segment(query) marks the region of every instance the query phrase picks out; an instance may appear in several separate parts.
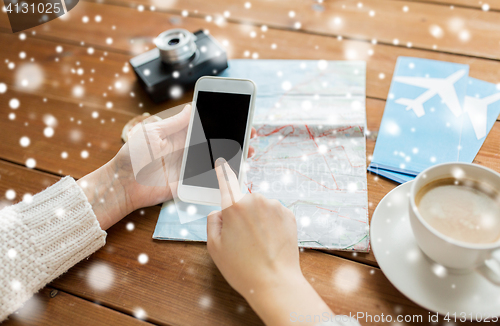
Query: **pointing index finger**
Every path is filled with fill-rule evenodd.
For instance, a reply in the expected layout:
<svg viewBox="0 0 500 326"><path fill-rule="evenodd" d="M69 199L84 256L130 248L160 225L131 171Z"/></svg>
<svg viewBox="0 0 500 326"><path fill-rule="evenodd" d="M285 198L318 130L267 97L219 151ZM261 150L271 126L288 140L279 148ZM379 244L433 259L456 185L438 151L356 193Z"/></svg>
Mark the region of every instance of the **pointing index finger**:
<svg viewBox="0 0 500 326"><path fill-rule="evenodd" d="M221 194L221 205L223 209L228 207L237 202L242 196L237 177L224 158L218 158L215 163L215 168L219 182L219 186Z"/></svg>

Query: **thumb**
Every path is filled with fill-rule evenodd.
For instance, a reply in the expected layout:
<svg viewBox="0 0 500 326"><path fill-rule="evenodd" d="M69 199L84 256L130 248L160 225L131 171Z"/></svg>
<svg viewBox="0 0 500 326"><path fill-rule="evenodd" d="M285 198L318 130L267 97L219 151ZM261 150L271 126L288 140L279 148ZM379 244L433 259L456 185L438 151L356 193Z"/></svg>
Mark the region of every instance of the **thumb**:
<svg viewBox="0 0 500 326"><path fill-rule="evenodd" d="M175 115L161 121L157 122L158 126L160 126L160 138L164 138L177 132L183 129L188 126L190 120L191 114L191 105L187 104L182 111Z"/></svg>
<svg viewBox="0 0 500 326"><path fill-rule="evenodd" d="M220 241L220 238L222 226L222 213L219 211L213 211L207 215L207 244L210 252L214 246L217 246Z"/></svg>

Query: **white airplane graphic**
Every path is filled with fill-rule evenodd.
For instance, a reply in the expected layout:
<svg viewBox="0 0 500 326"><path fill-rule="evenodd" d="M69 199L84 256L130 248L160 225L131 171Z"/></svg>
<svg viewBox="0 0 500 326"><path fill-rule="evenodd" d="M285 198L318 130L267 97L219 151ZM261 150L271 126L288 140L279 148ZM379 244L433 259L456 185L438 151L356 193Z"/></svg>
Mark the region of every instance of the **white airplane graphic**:
<svg viewBox="0 0 500 326"><path fill-rule="evenodd" d="M405 77L399 76L394 78L395 81L410 85L428 89L428 90L416 98L414 99L400 98L395 101L397 104L407 105L406 110L412 109L419 118L425 114L423 104L433 97L438 94L455 116L461 116L462 110L454 87L454 83L464 76L466 72L465 70L460 70L445 78L433 78L411 77Z"/></svg>
<svg viewBox="0 0 500 326"><path fill-rule="evenodd" d="M500 92L486 97L481 99L473 97L466 96L465 101L464 108L464 112L468 113L469 119L471 120L477 139L481 139L486 136L487 130L487 109L489 105L500 100Z"/></svg>

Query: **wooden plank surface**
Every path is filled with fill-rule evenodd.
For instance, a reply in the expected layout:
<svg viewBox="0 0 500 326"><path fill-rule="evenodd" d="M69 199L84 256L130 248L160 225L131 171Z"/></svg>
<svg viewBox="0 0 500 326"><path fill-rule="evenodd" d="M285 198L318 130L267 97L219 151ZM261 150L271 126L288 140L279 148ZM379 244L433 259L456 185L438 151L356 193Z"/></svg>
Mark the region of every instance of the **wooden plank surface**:
<svg viewBox="0 0 500 326"><path fill-rule="evenodd" d="M121 131L123 127L132 116L104 109L91 108L86 106L82 107L74 103L58 100L48 99L45 103L42 97L9 90L6 96L0 96L0 109L2 118L0 124L3 128L2 141L0 145L0 157L24 165L27 159L32 158L36 161L36 167L43 170L58 174L69 174L78 178L96 169L112 158L123 144L121 138ZM44 130L49 126L45 123L50 119L56 121L53 127L53 136L49 138L44 135ZM9 109L9 103L12 98L19 98L21 103L19 108L15 110ZM20 143L22 137L28 137L30 144L26 147L22 147ZM10 113L16 114L14 121L7 118ZM83 150L88 154L88 158L82 158ZM98 118L93 118L93 112L97 112ZM63 153L67 154L67 158L63 158Z"/></svg>
<svg viewBox="0 0 500 326"><path fill-rule="evenodd" d="M246 50L251 55L256 52L260 59L311 59L342 60L353 53L358 54L357 59L367 60L367 96L382 99L387 97L397 56L410 56L468 64L470 65L470 76L496 83L500 82L500 74L497 61L454 55L432 51L428 51L350 40L339 41L328 36L314 35L270 28L266 32L262 32L259 26L243 25L229 23L225 26L218 26L203 19L189 17L185 18L160 12L143 11L139 13L131 8L82 2L71 12L71 16L65 20L54 20L36 29L36 35L32 36L28 34L26 40L21 42L14 36L0 32L0 42L13 44L5 52L4 57L18 64L24 62L18 58L21 51L43 64L43 69L47 71L47 79L35 92L49 96L64 97L76 102L95 104L103 108L109 100L113 104L113 108L137 113L146 110L153 111L166 106L154 106L139 87L132 72L123 73L124 65L133 53L138 53L152 47L152 39L161 31L175 27L181 27L192 31L202 28L208 29L221 42L228 41L227 50L230 58L245 58ZM81 98L74 98L71 91L83 78L84 82L85 96ZM15 76L13 70L0 70L0 77L10 84L15 84ZM64 57L56 52L56 47L64 42L78 43L84 41L85 46L75 45L64 45ZM60 75L65 71L77 70L78 66L83 68L83 75L71 74L65 75L65 83L60 82ZM80 20L85 16L92 18L97 15L103 17L100 23L90 22L84 25ZM135 20L147 22L140 28L126 22ZM95 47L94 54L87 54L88 47ZM114 88L116 81L120 81L121 86L119 90ZM112 44L106 44L107 36L113 39ZM1 20L5 25L5 14L0 14ZM54 42L42 41L40 37L48 38ZM250 36L251 31L256 32L256 39ZM103 29L107 29L109 33L101 36ZM368 50L374 50L373 56L368 55ZM274 51L271 47L272 43L278 45ZM134 92L135 98L130 97L130 92ZM61 57L59 62L54 61L56 57ZM90 83L88 78L94 78L94 82ZM98 52L97 47L106 49ZM91 69L95 69L95 74L90 73ZM106 50L108 55L103 57ZM105 58L101 63L100 57Z"/></svg>
<svg viewBox="0 0 500 326"><path fill-rule="evenodd" d="M43 316L54 318L57 322L67 319L66 315L76 317L87 314L88 309L100 309L93 318L99 318L103 310L108 308L132 315L139 313L147 321L163 325L261 325L262 323L241 296L231 289L209 257L205 243L155 241L151 237L160 207L156 206L132 213L108 231L106 246L52 282L49 289L42 291L42 295L53 288L76 295L87 300L76 299L72 296L66 295L58 298L64 301L43 312ZM361 311L374 315L383 313L392 315L403 314L427 316L428 312L411 302L392 286L379 269L312 250L306 250L300 253L301 266L304 274L318 292L336 313L347 314ZM8 163L0 161L1 182L0 194L11 188L20 194L26 192L35 193L45 188L48 179L51 184L57 181L57 177ZM58 317L53 314L57 309L62 309L75 301L78 308L63 313L64 317ZM148 257L147 264L140 264L137 257L145 253ZM86 307L89 302L97 302L104 307ZM113 320L117 322L109 311L103 321ZM130 232L126 226L132 222L135 228ZM26 185L25 180L32 181ZM377 323L362 323L368 325Z"/></svg>
<svg viewBox="0 0 500 326"><path fill-rule="evenodd" d="M80 177L102 165L114 155L121 145L121 128L132 116L146 111L155 113L190 100L192 93L188 92L177 101L154 105L139 87L127 62L131 57L152 47L152 38L162 31L176 26L190 30L207 29L226 46L230 58L246 58L256 54L261 59L322 59L333 60L358 59L367 61L367 122L369 131L378 131L396 59L402 55L471 64L470 76L496 83L500 82L498 43L492 43L500 29L498 0L490 1L490 12L459 7L475 7L470 0L424 0L419 2L379 0L365 1L358 8L358 1L251 1L251 9L246 9L243 1L204 2L191 0L184 1L104 0L105 4L82 2L66 16L25 32L27 39L23 41L16 35L9 34L6 14L0 11L0 44L10 44L0 50L5 65L0 68L0 82L7 83L8 91L0 96L0 129L2 133L0 157L23 165L28 158L35 158L37 169L56 174L69 174ZM110 230L106 247L68 272L51 285L66 292L60 301L50 299L40 324L52 324L55 314L62 314L55 322L79 315L76 311L59 312L67 305L77 304L80 312L107 316L102 320L125 324L137 321L116 311L131 315L143 312L148 321L165 325L202 324L262 324L241 297L228 286L210 259L203 244L155 241L150 239L160 207L153 207L131 214ZM376 268L356 263L351 260L377 266L373 254L333 253L350 260L315 251L301 252L301 264L305 275L336 313L363 311L373 314L428 314L399 293ZM11 204L4 196L6 189L15 189L17 202L26 193L35 193L56 181L57 177L0 160L0 207ZM474 162L500 171L500 122L497 122ZM368 186L370 218L379 201L396 184L368 173ZM51 138L43 136L48 115L58 120ZM434 24L442 28L443 36L439 39L430 34ZM146 252L150 261L144 265L138 264L137 255ZM375 137L367 139L367 158L373 152ZM15 110L9 108L9 100L18 98L22 105ZM38 85L35 77L26 88L23 79L39 76L43 76ZM30 146L20 147L20 138L29 136ZM459 41L464 29L471 35L469 41ZM224 21L219 18L227 9L231 15ZM125 225L134 223L134 231L127 231ZM180 17L181 10L188 10L189 17ZM92 282L96 270L103 277ZM90 154L85 160L80 156L83 150ZM140 4L145 5L145 11L137 11ZM96 301L106 307L96 305L85 300ZM88 23L82 23L83 16L90 18ZM301 23L299 31L293 26L297 22ZM412 42L413 48L406 48L406 42ZM63 152L69 153L65 160L60 156ZM294 10L295 17L289 17L289 10ZM17 69L7 68L12 61ZM25 59L20 58L21 51L27 54ZM451 10L447 2L457 5ZM342 24L334 23L337 16ZM375 37L379 44L370 43ZM399 46L392 44L396 37ZM401 9L408 5L408 13ZM15 119L8 118L14 112Z"/></svg>
<svg viewBox="0 0 500 326"><path fill-rule="evenodd" d="M134 112L139 113L141 110L134 98L116 96L117 100L120 104L110 110L104 109L103 100L100 99L101 105L93 106L94 103L86 104L92 100L91 96L85 96L84 100L85 102L83 109L86 113L80 113L68 127L74 126L74 129L67 130L63 133L55 132L55 138L51 140L41 137L44 126L40 122L35 120L33 123L38 123L38 127L34 128L23 128L30 131L30 139L35 139L39 145L31 147L28 152L20 152L16 151L21 133L21 124L28 121L28 117L17 119L17 125L5 120L6 128L13 127L15 131L7 133L10 141L2 145L13 145L4 151L9 154L3 157L23 163L28 157L33 157L35 153L46 153L49 155L40 155L41 158L35 157L40 168L57 173L66 173L74 175L76 177L80 177L98 167L111 158L117 150L121 144L118 137L121 131L121 127L129 119L121 115L115 116L114 111ZM48 115L54 112L59 112L57 116L66 117L68 111L77 111L81 109L76 103L80 101L75 101L73 105L66 103L58 102L53 106L43 102L41 98L38 99L36 104L29 97L25 97L21 107L36 105L37 112L43 112ZM371 130L376 130L381 117L383 106L383 102L372 102L369 99L367 103L368 121L368 128ZM370 198L372 204L371 211L386 192L394 187L393 183L388 182L380 189L380 184L368 185L375 190L369 190ZM92 67L92 63L99 63L99 61L84 61L89 58L92 59L92 56L88 56L84 50L79 56L76 51L83 49L78 46L65 46L68 50L67 60L74 62L78 61L72 56L78 56L80 63ZM485 162L493 167L497 158L495 138L491 135L487 140L485 148L492 142L492 151L485 153L484 158L482 157L483 151L478 155L477 161L481 162ZM51 47L47 43L54 45L54 42L36 39L29 39L23 43L18 41L13 44L36 44L31 51L39 56L46 49ZM103 64L104 69L109 69L109 66L115 65L114 71L119 71L125 60L112 57L115 56L119 58L120 54L110 54L106 58L106 64ZM47 82L47 87L43 93L49 93L51 83L61 79L65 75L67 70L55 68L50 71L50 76L53 76L53 80ZM69 153L68 163L65 163L65 169L59 168L55 170L52 163L55 158L59 158L63 150ZM83 126L75 124L78 120L82 121L85 128L81 134L83 139L76 145L70 141L73 138L67 136L75 135ZM54 97L59 98L67 98L70 91L69 87L66 88L65 93L61 94L61 87L55 87L55 92ZM88 122L97 126L104 117L108 124L100 127L98 132L94 132L89 129ZM100 72L96 78L96 84L109 84L112 82L105 79L107 75ZM90 153L90 157L85 161L80 159L79 154L82 150L86 150ZM357 258L363 261L363 256L368 256L368 261L374 261L372 254L360 254ZM100 115L99 119L92 119L91 114L96 110L96 106ZM99 87L95 87L90 89L93 93L98 98ZM118 119L114 126L108 127L112 118ZM102 148L108 146L107 142L112 142L109 151L105 152ZM55 48L46 55L54 57ZM93 148L85 148L87 143L94 144ZM47 57L41 59L45 69ZM60 135L61 140L57 142L53 141ZM371 118L373 114L379 116L375 120ZM17 53L22 49L15 49L12 53ZM379 178L378 183L387 182ZM50 148L50 154L43 149ZM128 76L129 80L133 80L134 76ZM12 80L14 80L14 74L10 73ZM11 36L0 34L0 35L7 38ZM10 98L3 97L4 102ZM164 109L167 104L159 107ZM367 155L372 153L370 148ZM6 101L3 108L7 108ZM378 103L376 107L371 103ZM150 106L154 111L156 107ZM136 93L141 94L141 89ZM370 147L370 141L366 145ZM17 111L18 115L22 111ZM31 113L32 121L34 117ZM390 49L393 47L385 47ZM22 157L18 156L22 153ZM94 146L100 144L101 146ZM19 87L17 89L23 89Z"/></svg>
<svg viewBox="0 0 500 326"><path fill-rule="evenodd" d="M25 303L23 307L10 316L8 320L2 323L3 326L56 325L63 325L82 326L91 325L98 326L121 325L146 326L151 324L104 307L50 287L46 287Z"/></svg>
<svg viewBox="0 0 500 326"><path fill-rule="evenodd" d="M500 18L500 13L492 11L472 10L466 8L445 6L416 1L379 0L357 1L348 0L316 2L317 1L287 0L269 1L261 0L251 1L251 8L244 7L245 1L226 0L207 2L194 0L174 1L122 0L103 0L103 2L128 6L135 8L141 3L147 11L152 4L156 10L163 10L178 14L183 10L187 10L189 14L202 17L211 16L212 25L219 23L223 25L223 20L242 22L252 24L296 30L363 40L369 42L374 39L380 43L391 44L406 47L410 42L412 47L431 50L435 48L441 51L499 59L498 46L491 47L491 41L500 30L497 23ZM226 20L222 14L228 10L230 15ZM291 18L290 11L296 13ZM145 12L137 12L137 17Z"/></svg>
<svg viewBox="0 0 500 326"><path fill-rule="evenodd" d="M443 5L448 6L460 7L469 8L480 10L484 10L488 9L490 11L500 11L500 0L419 0L422 2L426 2L430 3ZM488 5L483 8L484 5Z"/></svg>

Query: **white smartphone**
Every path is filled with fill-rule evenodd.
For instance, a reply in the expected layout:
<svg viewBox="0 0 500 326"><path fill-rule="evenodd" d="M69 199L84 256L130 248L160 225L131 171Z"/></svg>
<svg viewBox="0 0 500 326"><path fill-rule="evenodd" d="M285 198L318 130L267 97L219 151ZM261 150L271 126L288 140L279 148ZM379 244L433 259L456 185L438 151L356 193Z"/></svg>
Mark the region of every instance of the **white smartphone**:
<svg viewBox="0 0 500 326"><path fill-rule="evenodd" d="M193 107L189 124L178 187L178 196L181 201L191 203L217 206L221 206L221 200L217 177L214 168L215 161L221 156L225 159L236 174L242 187L241 171L248 154L248 142L250 138L256 91L256 84L250 80L214 77L202 77L196 82L193 100Z"/></svg>

